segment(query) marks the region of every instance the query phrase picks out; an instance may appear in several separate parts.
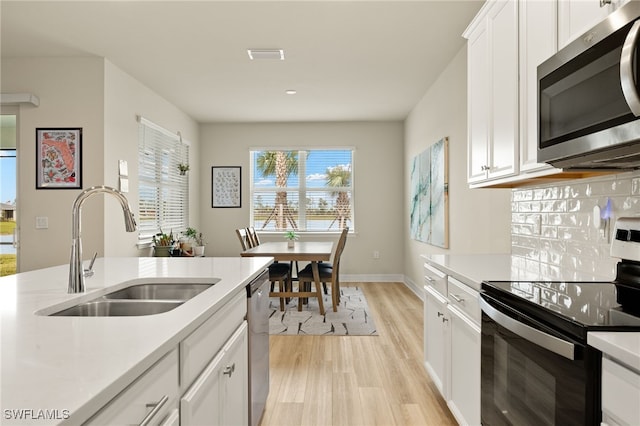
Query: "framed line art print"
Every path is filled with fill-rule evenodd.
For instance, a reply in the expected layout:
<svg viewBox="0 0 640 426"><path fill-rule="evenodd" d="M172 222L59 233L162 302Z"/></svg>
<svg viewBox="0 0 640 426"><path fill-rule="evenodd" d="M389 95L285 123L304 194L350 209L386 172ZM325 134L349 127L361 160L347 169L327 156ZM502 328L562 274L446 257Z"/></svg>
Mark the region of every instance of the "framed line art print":
<svg viewBox="0 0 640 426"><path fill-rule="evenodd" d="M36 189L82 189L82 128L36 128Z"/></svg>
<svg viewBox="0 0 640 426"><path fill-rule="evenodd" d="M241 208L241 167L237 166L229 167L224 167L212 166L212 208Z"/></svg>

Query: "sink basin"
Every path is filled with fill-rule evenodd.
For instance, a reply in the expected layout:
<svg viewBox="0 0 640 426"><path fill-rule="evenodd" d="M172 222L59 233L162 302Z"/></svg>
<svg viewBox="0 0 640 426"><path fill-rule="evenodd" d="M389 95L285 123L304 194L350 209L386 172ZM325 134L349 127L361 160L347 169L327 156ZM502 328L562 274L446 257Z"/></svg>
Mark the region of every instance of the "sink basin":
<svg viewBox="0 0 640 426"><path fill-rule="evenodd" d="M184 301L134 300L120 300L99 299L79 304L67 309L51 314L51 316L95 316L99 317L110 316L140 316L157 314L169 311L181 305Z"/></svg>
<svg viewBox="0 0 640 426"><path fill-rule="evenodd" d="M220 280L213 278L204 283L182 283L157 281L153 282L149 281L131 285L118 290L52 313L51 309L41 311L39 315L58 316L108 317L115 316L142 316L158 314L170 311L208 289Z"/></svg>
<svg viewBox="0 0 640 426"><path fill-rule="evenodd" d="M211 287L214 284L182 284L160 283L154 283L150 284L144 284L134 285L105 295L104 299L129 300L156 300L179 301L185 301L192 298Z"/></svg>

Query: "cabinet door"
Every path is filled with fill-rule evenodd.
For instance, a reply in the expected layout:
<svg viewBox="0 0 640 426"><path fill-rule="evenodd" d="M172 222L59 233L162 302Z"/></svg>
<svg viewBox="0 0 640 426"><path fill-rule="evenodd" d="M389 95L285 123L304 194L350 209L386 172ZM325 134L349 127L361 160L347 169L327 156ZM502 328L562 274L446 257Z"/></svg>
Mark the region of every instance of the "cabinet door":
<svg viewBox="0 0 640 426"><path fill-rule="evenodd" d="M140 424L143 420L149 420L149 425L158 425L177 404L178 396L178 352L175 348L133 382L128 388L123 391L93 417L87 421L86 425L111 425Z"/></svg>
<svg viewBox="0 0 640 426"><path fill-rule="evenodd" d="M480 327L473 322L455 307L448 305L450 324L451 351L450 380L450 395L448 405L459 424L480 425L480 402L481 398L480 387L480 368L481 334Z"/></svg>
<svg viewBox="0 0 640 426"><path fill-rule="evenodd" d="M438 293L430 286L425 286L424 317L424 346L425 366L432 380L446 400L448 396L448 391L447 374L449 354L448 324L448 316L446 308L447 302L445 298Z"/></svg>
<svg viewBox="0 0 640 426"><path fill-rule="evenodd" d="M488 26L490 33L490 95L491 103L489 161L488 178L504 177L516 174L518 170L518 77L518 31L517 0L500 0L495 2L488 16Z"/></svg>
<svg viewBox="0 0 640 426"><path fill-rule="evenodd" d="M520 85L520 171L531 171L545 169L553 169L550 165L537 163L538 128L537 117L538 113L537 98L537 67L557 51L557 23L556 1L547 0L543 1L533 1L519 0L519 31Z"/></svg>
<svg viewBox="0 0 640 426"><path fill-rule="evenodd" d="M180 406L181 426L198 425L244 425L248 423L248 396L247 327L245 322L237 330L221 350L213 359L181 399Z"/></svg>
<svg viewBox="0 0 640 426"><path fill-rule="evenodd" d="M489 88L488 84L490 75L489 66L489 49L487 29L485 23L481 23L469 36L467 50L468 62L468 173L468 182L471 183L485 180L487 176L488 161L487 157L489 142Z"/></svg>
<svg viewBox="0 0 640 426"><path fill-rule="evenodd" d="M600 0L558 0L558 24L559 48L562 48L597 24L618 8L630 0L613 0L608 4L601 4Z"/></svg>

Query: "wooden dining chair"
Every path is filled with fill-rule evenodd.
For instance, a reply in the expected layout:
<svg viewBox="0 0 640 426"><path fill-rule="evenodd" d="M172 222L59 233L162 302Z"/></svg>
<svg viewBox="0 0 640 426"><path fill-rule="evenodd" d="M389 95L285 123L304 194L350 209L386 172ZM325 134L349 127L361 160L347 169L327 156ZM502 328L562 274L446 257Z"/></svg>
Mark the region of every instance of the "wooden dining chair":
<svg viewBox="0 0 640 426"><path fill-rule="evenodd" d="M331 291L333 310L335 313L340 300L339 294L340 290L339 281L339 269L341 256L345 246L349 227L342 230L330 265L323 263L318 263L318 271L320 280L325 287L327 282L331 282ZM298 278L300 282L300 291L310 289L311 282L315 284L311 263L298 273ZM298 310L301 311L301 301L299 297L298 306Z"/></svg>
<svg viewBox="0 0 640 426"><path fill-rule="evenodd" d="M291 273L291 269L289 265L285 263L272 263L269 267L269 280L271 283L271 287L270 291L274 292L275 283L278 283L280 292L291 291L292 287ZM254 247L258 244L253 245L253 241L248 232L248 228L239 228L235 230L239 240L243 251ZM280 310L284 311L285 303L289 303L289 298L280 297Z"/></svg>
<svg viewBox="0 0 640 426"><path fill-rule="evenodd" d="M260 244L260 240L258 235L255 229L255 227L247 227L246 230L248 240L251 242L253 248L254 247Z"/></svg>

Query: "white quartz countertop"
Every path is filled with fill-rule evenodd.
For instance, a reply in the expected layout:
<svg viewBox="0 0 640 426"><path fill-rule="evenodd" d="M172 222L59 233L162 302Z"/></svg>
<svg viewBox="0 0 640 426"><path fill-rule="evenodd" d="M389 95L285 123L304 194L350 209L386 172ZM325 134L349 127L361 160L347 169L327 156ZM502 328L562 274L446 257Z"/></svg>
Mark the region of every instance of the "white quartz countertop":
<svg viewBox="0 0 640 426"><path fill-rule="evenodd" d="M614 277L598 276L559 269L543 270L535 263L529 264L523 258L505 254L450 254L433 254L422 256L424 261L475 289L480 290L482 281L521 281L534 280L587 281L612 281ZM640 332L588 332L588 344L598 349L608 356L617 359L630 366L640 370Z"/></svg>
<svg viewBox="0 0 640 426"><path fill-rule="evenodd" d="M431 254L421 256L425 261L476 290L480 290L482 281L507 281L550 280L591 281L611 281L614 277L601 277L589 274L563 270L559 268L547 271L541 270L538 264L533 262L529 263L524 259L510 254Z"/></svg>
<svg viewBox="0 0 640 426"><path fill-rule="evenodd" d="M234 296L272 262L272 258L221 258L204 257L200 258L115 258L97 259L94 266L95 276L86 279L86 294L67 294L68 265L59 266L0 278L0 325L1 329L0 424L80 424L119 393L126 385L152 365ZM37 312L48 314L143 280L159 281L168 282L207 283L219 279L215 285L171 311L156 315L133 317L69 317L41 315ZM57 414L57 419L35 418L43 414L42 409ZM17 412L8 410L20 410L25 417L22 423L15 419Z"/></svg>

